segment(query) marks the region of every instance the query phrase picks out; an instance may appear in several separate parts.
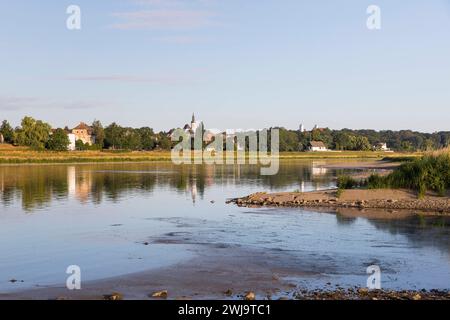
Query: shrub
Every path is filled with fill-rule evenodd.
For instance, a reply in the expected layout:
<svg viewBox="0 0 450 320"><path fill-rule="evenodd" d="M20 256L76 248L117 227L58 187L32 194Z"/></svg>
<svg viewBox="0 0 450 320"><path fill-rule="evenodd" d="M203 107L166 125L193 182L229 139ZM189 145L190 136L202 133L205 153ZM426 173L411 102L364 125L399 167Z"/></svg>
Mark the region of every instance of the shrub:
<svg viewBox="0 0 450 320"><path fill-rule="evenodd" d="M445 195L446 190L450 188L450 155L447 153L439 153L425 156L403 164L388 176L382 177L378 175L372 175L367 181L368 187L373 189L384 188L406 188L418 191L420 197L423 197L427 191L433 191L442 196Z"/></svg>
<svg viewBox="0 0 450 320"><path fill-rule="evenodd" d="M340 189L352 189L359 186L359 184L356 180L349 176L345 175L341 176L339 176L337 180L337 187Z"/></svg>

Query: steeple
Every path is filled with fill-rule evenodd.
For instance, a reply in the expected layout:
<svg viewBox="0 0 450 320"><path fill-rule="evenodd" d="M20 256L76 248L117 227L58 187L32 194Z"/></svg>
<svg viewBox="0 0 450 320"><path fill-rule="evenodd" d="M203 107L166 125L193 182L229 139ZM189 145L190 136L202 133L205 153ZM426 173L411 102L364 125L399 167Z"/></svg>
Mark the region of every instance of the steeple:
<svg viewBox="0 0 450 320"><path fill-rule="evenodd" d="M197 132L196 131L198 127L198 125L195 118L195 114L193 112L192 118L191 125L191 129L193 132Z"/></svg>

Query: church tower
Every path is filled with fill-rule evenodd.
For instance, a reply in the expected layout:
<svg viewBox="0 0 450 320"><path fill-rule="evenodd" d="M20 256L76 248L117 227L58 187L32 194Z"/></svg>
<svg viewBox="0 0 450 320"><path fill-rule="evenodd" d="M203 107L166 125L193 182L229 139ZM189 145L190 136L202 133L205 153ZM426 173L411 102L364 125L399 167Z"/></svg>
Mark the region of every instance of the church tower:
<svg viewBox="0 0 450 320"><path fill-rule="evenodd" d="M195 114L193 112L191 124L191 129L194 133L197 130L198 126L198 125L195 118Z"/></svg>

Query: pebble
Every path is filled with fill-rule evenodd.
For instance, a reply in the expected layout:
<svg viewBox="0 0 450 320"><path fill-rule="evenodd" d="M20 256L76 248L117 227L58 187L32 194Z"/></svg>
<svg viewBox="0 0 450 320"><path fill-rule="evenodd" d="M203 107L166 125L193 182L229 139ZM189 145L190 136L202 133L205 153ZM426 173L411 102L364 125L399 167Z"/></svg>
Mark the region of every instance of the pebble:
<svg viewBox="0 0 450 320"><path fill-rule="evenodd" d="M247 293L244 297L245 300L250 301L255 300L256 296L255 297L255 293L250 291L250 292Z"/></svg>
<svg viewBox="0 0 450 320"><path fill-rule="evenodd" d="M107 300L115 300L113 301L119 300L123 300L123 295L117 292L115 292L110 295L104 295L104 299Z"/></svg>
<svg viewBox="0 0 450 320"><path fill-rule="evenodd" d="M164 291L159 291L152 294L151 296L154 298L167 298L168 294L168 291L166 290L162 290Z"/></svg>

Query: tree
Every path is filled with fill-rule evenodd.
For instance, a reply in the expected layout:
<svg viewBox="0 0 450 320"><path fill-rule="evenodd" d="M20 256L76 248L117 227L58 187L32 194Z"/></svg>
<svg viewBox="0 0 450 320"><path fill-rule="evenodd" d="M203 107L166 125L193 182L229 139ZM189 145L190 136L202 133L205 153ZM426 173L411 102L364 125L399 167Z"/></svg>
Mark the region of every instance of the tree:
<svg viewBox="0 0 450 320"><path fill-rule="evenodd" d="M2 134L4 139L4 142L8 143L12 143L13 141L14 135L14 131L13 129L7 120L3 120L1 125L0 128L0 134Z"/></svg>
<svg viewBox="0 0 450 320"><path fill-rule="evenodd" d="M50 137L47 143L47 147L49 150L60 151L67 151L69 146L70 142L69 138L67 134L64 130L59 128L55 130L55 131Z"/></svg>
<svg viewBox="0 0 450 320"><path fill-rule="evenodd" d="M346 132L340 131L336 133L335 133L333 138L334 144L333 142L334 148L334 149L339 150L352 150L354 146L352 144L352 138L353 136Z"/></svg>
<svg viewBox="0 0 450 320"><path fill-rule="evenodd" d="M85 143L81 140L76 140L75 146L76 150L83 151L88 150L90 149L90 145L87 143Z"/></svg>
<svg viewBox="0 0 450 320"><path fill-rule="evenodd" d="M137 130L140 136L141 140L141 145L142 149L147 150L153 150L155 147L156 141L156 137L154 132L152 128L147 127L143 127Z"/></svg>
<svg viewBox="0 0 450 320"><path fill-rule="evenodd" d="M299 140L297 134L293 131L286 130L285 128L279 128L279 151L282 152L299 151Z"/></svg>
<svg viewBox="0 0 450 320"><path fill-rule="evenodd" d="M142 148L141 140L141 136L139 135L138 130L136 130L132 128L125 128L124 131L123 135L123 139L121 139L120 145L119 145L121 149L134 150L141 150Z"/></svg>
<svg viewBox="0 0 450 320"><path fill-rule="evenodd" d="M91 126L93 130L93 134L95 137L95 144L101 149L103 149L104 145L105 136L105 132L103 127L100 121L98 120L94 120Z"/></svg>
<svg viewBox="0 0 450 320"><path fill-rule="evenodd" d="M367 151L371 150L372 147L367 137L360 136L356 136L354 150L357 151Z"/></svg>
<svg viewBox="0 0 450 320"><path fill-rule="evenodd" d="M40 120L36 120L31 117L24 117L21 123L21 127L17 128L14 134L13 140L15 144L23 146L27 146L36 149L44 149L49 137L51 129L50 125Z"/></svg>
<svg viewBox="0 0 450 320"><path fill-rule="evenodd" d="M112 122L109 126L105 128L105 147L111 148L114 149L118 149L122 148L122 140L124 131L122 127L117 124L118 123Z"/></svg>
<svg viewBox="0 0 450 320"><path fill-rule="evenodd" d="M331 130L327 128L323 129L320 128L312 130L311 135L311 140L316 141L322 141L328 148L331 147L333 139Z"/></svg>
<svg viewBox="0 0 450 320"><path fill-rule="evenodd" d="M160 132L157 137L157 145L160 149L165 150L170 150L172 146L172 142L170 138L164 132Z"/></svg>

